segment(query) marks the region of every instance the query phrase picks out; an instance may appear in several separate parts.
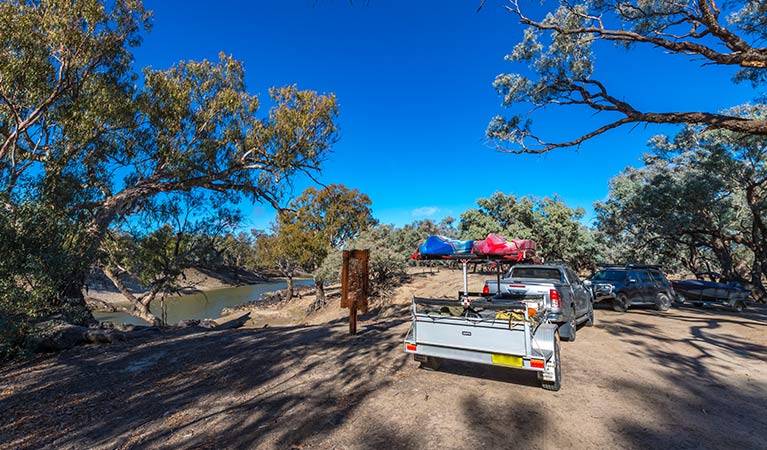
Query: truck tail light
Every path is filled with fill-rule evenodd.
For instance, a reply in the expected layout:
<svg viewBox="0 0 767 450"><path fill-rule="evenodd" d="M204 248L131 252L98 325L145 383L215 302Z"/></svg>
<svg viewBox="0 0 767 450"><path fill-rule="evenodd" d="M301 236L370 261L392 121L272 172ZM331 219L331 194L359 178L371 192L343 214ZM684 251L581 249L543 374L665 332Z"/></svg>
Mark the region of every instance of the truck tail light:
<svg viewBox="0 0 767 450"><path fill-rule="evenodd" d="M489 287L488 285L485 285L483 288L482 294L485 295L486 295L490 294Z"/></svg>
<svg viewBox="0 0 767 450"><path fill-rule="evenodd" d="M417 346L414 344L407 343L406 346L406 350L409 351L413 352L417 351Z"/></svg>
<svg viewBox="0 0 767 450"><path fill-rule="evenodd" d="M536 368L544 369L545 367L545 363L543 360L531 359L530 362L531 367Z"/></svg>
<svg viewBox="0 0 767 450"><path fill-rule="evenodd" d="M551 303L552 308L561 308L561 303L559 294L557 290L555 289L551 289L549 295L550 293L550 297Z"/></svg>

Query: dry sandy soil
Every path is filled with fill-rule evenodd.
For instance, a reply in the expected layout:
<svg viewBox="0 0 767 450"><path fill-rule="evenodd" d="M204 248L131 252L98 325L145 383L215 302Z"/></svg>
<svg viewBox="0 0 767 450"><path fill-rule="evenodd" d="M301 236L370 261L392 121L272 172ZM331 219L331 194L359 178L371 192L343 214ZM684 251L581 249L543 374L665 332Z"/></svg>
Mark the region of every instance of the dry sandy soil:
<svg viewBox="0 0 767 450"><path fill-rule="evenodd" d="M443 449L493 448L578 449L766 449L767 437L767 308L759 306L738 314L721 309L674 308L669 311L633 310L625 314L598 309L596 327L579 329L577 342L562 344L563 386L559 393L541 390L534 373L447 361L439 372L424 371L402 352L402 340L409 326L407 302L414 295L454 295L460 286L460 273L444 271L431 275L417 275L392 298L389 305L360 323L360 334L351 338L336 306L306 322L321 324L197 333L175 331L157 339L75 349L0 367L0 449L73 448L194 448ZM472 289L484 278L472 276Z"/></svg>

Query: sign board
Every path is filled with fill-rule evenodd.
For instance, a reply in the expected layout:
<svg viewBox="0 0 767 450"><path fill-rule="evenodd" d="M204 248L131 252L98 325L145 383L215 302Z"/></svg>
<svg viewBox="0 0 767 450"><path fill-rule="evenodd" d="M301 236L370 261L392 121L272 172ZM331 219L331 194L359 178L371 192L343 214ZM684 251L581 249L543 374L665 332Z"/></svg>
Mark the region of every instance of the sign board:
<svg viewBox="0 0 767 450"><path fill-rule="evenodd" d="M357 312L366 313L368 310L368 280L369 274L368 270L369 250L344 250L342 254L343 258L342 269L342 285L341 308L350 308L350 334L356 334L356 320Z"/></svg>

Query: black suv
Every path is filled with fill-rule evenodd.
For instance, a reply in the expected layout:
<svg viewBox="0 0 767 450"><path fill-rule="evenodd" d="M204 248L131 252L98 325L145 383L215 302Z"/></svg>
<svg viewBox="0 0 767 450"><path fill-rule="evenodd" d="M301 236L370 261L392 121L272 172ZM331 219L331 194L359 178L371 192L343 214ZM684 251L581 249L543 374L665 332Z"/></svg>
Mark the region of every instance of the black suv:
<svg viewBox="0 0 767 450"><path fill-rule="evenodd" d="M668 310L675 295L671 284L662 273L659 266L649 265L629 264L625 265L603 265L591 278L591 288L595 302L610 301L615 311L624 312L631 306L638 305L652 305L660 311Z"/></svg>

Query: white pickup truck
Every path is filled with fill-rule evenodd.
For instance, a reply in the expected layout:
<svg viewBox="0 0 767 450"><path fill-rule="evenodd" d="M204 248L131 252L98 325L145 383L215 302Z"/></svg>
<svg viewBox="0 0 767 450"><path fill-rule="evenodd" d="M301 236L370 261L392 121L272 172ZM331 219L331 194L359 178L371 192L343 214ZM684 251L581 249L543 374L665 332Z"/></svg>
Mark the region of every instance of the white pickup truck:
<svg viewBox="0 0 767 450"><path fill-rule="evenodd" d="M498 280L487 280L483 289L483 295L493 295L498 294L502 296L527 295L541 295L549 311L547 319L558 325L559 335L563 340L572 341L576 339L577 325L583 323L590 327L594 322L593 304L591 290L586 287L573 270L563 264L519 264L511 267L500 280L500 291L498 287Z"/></svg>

